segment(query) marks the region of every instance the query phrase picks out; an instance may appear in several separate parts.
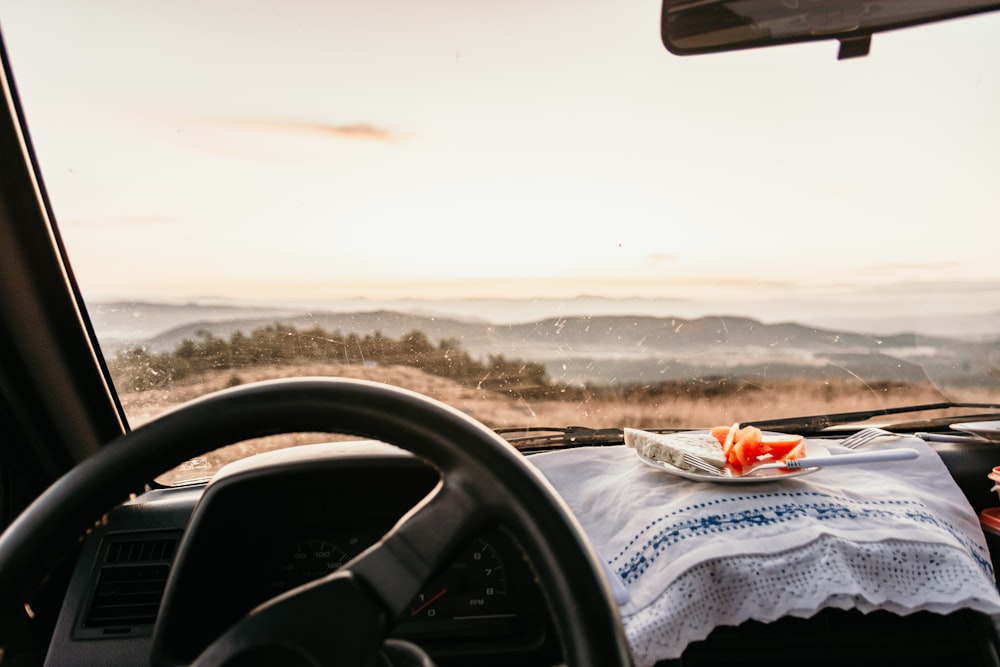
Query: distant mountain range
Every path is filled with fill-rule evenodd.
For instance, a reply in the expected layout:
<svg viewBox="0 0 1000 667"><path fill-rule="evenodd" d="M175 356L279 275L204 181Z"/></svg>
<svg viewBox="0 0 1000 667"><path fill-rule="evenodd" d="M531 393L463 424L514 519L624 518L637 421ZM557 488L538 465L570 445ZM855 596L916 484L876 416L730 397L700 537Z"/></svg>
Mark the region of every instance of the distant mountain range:
<svg viewBox="0 0 1000 667"><path fill-rule="evenodd" d="M733 374L758 377L825 376L854 376L868 381L920 381L929 378L938 383L997 383L1000 379L1000 338L971 340L911 333L876 336L816 327L790 322L769 324L747 317L723 316L691 318L618 315L551 317L525 323L499 324L475 320L383 310L366 312L305 312L279 308L157 304L117 302L91 306L91 317L106 355L136 344L158 352L168 351L202 331L227 338L237 330L245 334L276 322L304 329L318 326L329 332L368 334L378 332L394 338L418 329L432 340L455 339L472 355L482 358L494 354L542 362L553 380L574 383L647 382ZM337 359L336 343L331 348L331 360Z"/></svg>

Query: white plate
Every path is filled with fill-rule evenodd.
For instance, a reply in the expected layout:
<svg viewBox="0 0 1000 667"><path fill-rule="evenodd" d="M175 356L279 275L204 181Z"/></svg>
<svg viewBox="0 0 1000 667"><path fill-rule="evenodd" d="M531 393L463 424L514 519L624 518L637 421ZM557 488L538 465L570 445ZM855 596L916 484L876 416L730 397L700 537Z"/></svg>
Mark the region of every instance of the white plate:
<svg viewBox="0 0 1000 667"><path fill-rule="evenodd" d="M950 425L950 428L959 431L972 434L991 441L1000 442L1000 421L982 421L978 422L959 423Z"/></svg>
<svg viewBox="0 0 1000 667"><path fill-rule="evenodd" d="M691 480L727 484L741 484L774 482L792 478L816 472L820 468L808 468L797 470L789 470L775 469L767 470L751 476L719 476L682 469L665 462L649 458L636 451L636 455L643 463L658 470ZM829 455L829 451L823 443L815 440L805 439L805 456L803 461L811 456L824 456ZM772 432L765 432L765 435L779 435Z"/></svg>

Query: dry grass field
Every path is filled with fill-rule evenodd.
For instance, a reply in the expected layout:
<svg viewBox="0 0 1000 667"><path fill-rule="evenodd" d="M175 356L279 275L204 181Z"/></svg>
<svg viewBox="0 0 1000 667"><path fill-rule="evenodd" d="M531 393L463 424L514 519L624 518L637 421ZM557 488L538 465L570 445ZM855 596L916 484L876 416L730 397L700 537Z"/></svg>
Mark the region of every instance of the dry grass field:
<svg viewBox="0 0 1000 667"><path fill-rule="evenodd" d="M120 398L133 427L179 404L227 386L283 377L328 376L362 379L396 385L442 400L493 428L507 427L584 425L594 427L706 427L738 421L877 408L943 401L944 395L930 386L868 386L840 381L825 382L781 381L766 385L734 384L725 391L685 392L642 399L633 396L608 396L559 401L526 401L508 395L467 386L405 366L369 367L357 365L316 364L297 366L263 367L204 374L171 389L125 393ZM295 434L236 444L189 462L160 479L166 482L206 474L226 462L265 450L332 439L328 434ZM1000 399L985 389L962 395L965 401L987 401Z"/></svg>

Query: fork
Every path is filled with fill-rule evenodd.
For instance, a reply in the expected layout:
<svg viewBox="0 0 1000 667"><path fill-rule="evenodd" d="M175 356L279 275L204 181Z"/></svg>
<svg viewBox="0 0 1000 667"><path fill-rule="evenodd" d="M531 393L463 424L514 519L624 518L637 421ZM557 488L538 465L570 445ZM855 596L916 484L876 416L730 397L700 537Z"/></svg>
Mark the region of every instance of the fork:
<svg viewBox="0 0 1000 667"><path fill-rule="evenodd" d="M877 427L868 427L857 432L840 441L838 444L849 449L856 449L874 440L884 437L901 437L897 434Z"/></svg>
<svg viewBox="0 0 1000 667"><path fill-rule="evenodd" d="M722 476L726 476L728 473L718 466L698 456L685 452L682 456L685 464L704 472L711 474Z"/></svg>

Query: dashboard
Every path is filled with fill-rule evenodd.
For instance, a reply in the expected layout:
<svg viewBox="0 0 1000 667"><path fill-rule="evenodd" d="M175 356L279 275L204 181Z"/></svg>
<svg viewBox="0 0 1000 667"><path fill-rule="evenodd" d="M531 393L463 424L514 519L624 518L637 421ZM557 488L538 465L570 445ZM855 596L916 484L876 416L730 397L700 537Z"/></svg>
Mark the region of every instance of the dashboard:
<svg viewBox="0 0 1000 667"><path fill-rule="evenodd" d="M86 539L58 625L47 665L130 664L144 652L158 665L189 665L211 641L250 610L274 596L332 572L376 542L412 507L434 490L440 480L437 471L405 451L381 443L361 442L304 446L260 455L225 468L205 487L151 490L118 508ZM531 568L513 538L499 526L490 526L462 548L413 600L396 623L391 636L419 644L440 664L551 664L558 651L542 595Z"/></svg>
<svg viewBox="0 0 1000 667"><path fill-rule="evenodd" d="M98 665L105 667L146 664L164 666L187 665L228 626L267 599L333 571L372 544L440 483L437 471L402 449L370 441L300 446L255 456L227 466L208 484L149 490L112 510L80 543L44 664L52 667ZM392 635L421 645L439 666L551 665L560 663L559 645L535 574L516 542L501 526L489 526L456 553L453 559L416 595L396 623ZM798 665L806 655L812 665L955 664L1000 667L1000 642L992 619L969 611L942 616L923 611L905 616L828 609L809 619L787 618L766 624L751 621L736 628L718 628L708 639L690 645L683 658L657 667L679 667L740 664ZM981 474L996 459L993 448L942 448L937 450L977 511L996 502ZM1000 540L990 542L995 563L1000 557Z"/></svg>

